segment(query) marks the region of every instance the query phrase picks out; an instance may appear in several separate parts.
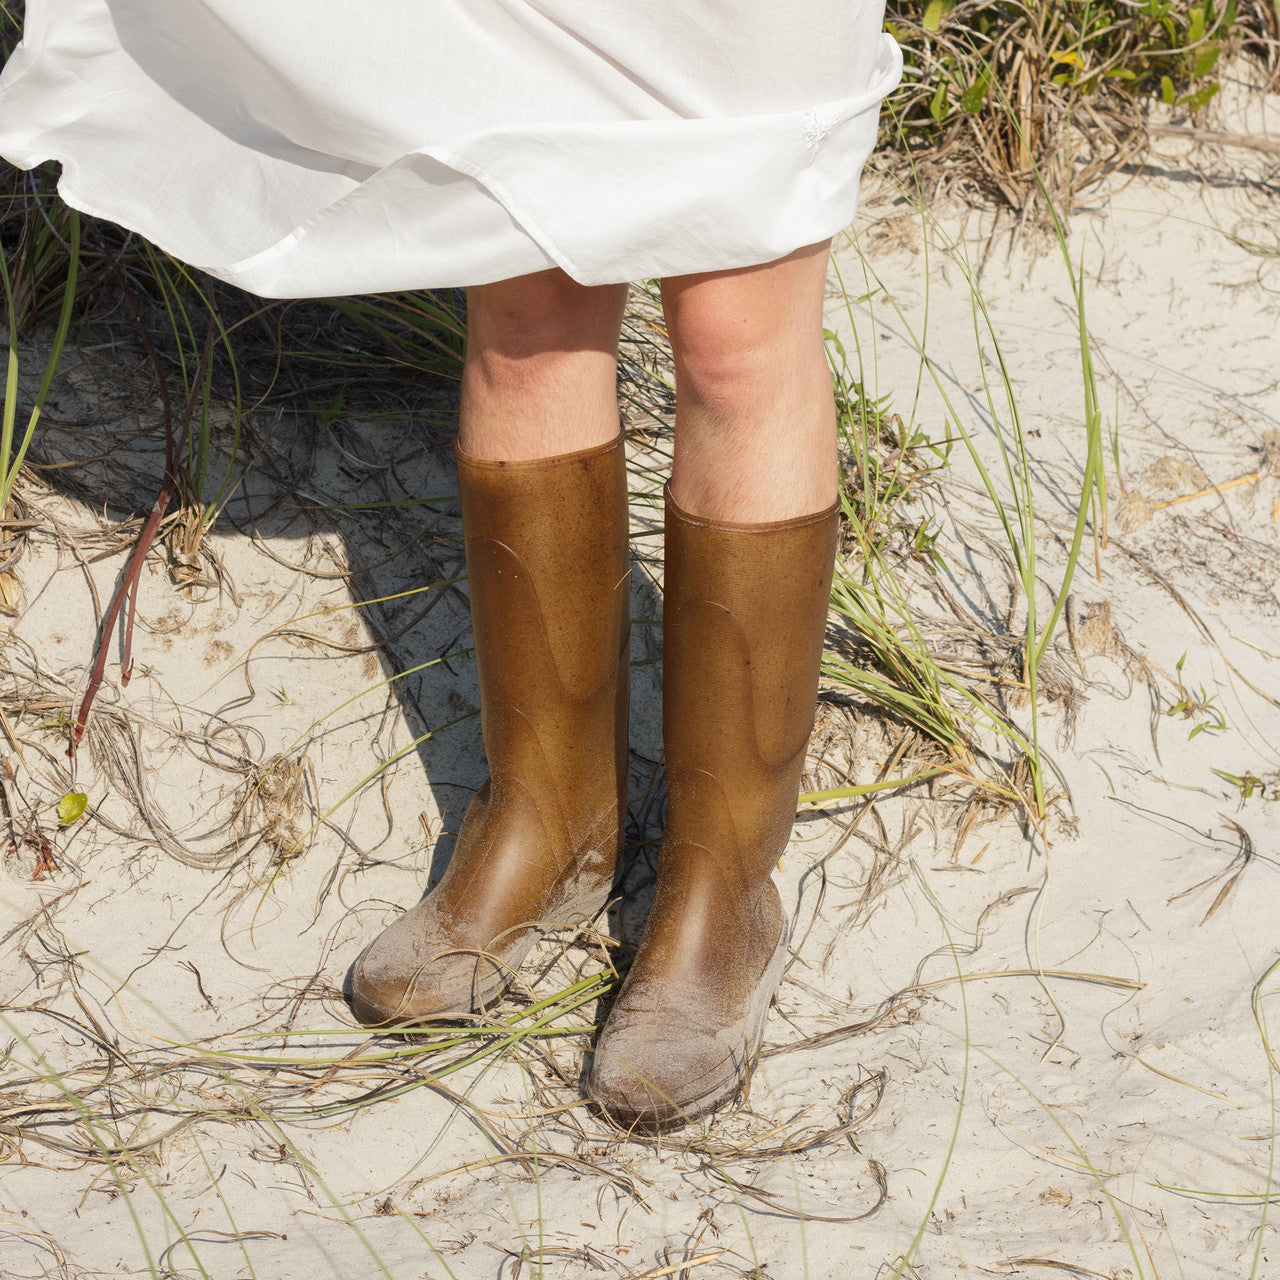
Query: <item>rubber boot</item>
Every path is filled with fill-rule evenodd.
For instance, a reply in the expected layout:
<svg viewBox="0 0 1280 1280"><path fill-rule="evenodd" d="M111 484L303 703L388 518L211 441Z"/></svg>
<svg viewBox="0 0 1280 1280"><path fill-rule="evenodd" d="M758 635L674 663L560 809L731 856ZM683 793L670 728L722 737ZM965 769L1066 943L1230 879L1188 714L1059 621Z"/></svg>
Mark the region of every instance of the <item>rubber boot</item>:
<svg viewBox="0 0 1280 1280"><path fill-rule="evenodd" d="M687 1122L732 1099L746 1081L787 954L788 923L771 874L789 839L813 720L838 527L837 508L776 523L744 525L699 518L683 512L667 493L663 655L663 721L669 812L659 855L655 896L639 950L598 1039L587 1094L624 1128L661 1129Z"/></svg>
<svg viewBox="0 0 1280 1280"><path fill-rule="evenodd" d="M352 972L352 1007L366 1025L406 1025L480 1012L501 996L538 934L537 925L562 926L588 921L601 909L610 893L621 842L626 803L629 652L628 498L622 435L610 444L547 459L511 462L481 461L457 451L461 508L480 694L482 733L490 774L466 813L447 871L433 891L389 926L359 957Z"/></svg>

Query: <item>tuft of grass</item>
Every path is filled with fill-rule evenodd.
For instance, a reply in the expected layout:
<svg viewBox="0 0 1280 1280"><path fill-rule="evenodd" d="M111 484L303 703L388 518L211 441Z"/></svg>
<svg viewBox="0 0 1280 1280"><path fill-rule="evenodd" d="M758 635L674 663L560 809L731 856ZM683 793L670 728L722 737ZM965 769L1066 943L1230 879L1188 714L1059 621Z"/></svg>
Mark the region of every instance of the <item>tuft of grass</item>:
<svg viewBox="0 0 1280 1280"><path fill-rule="evenodd" d="M894 601L893 616L878 603L878 612L866 608L866 592L846 614L869 640L881 670L890 672L896 688L891 698L879 691L881 706L915 724L954 754L962 741L972 749L980 725L1017 753L1003 782L1022 802L1032 824L1044 824L1051 800L1040 738L1041 682L1090 528L1097 548L1105 537L1106 511L1105 435L1086 311L1083 265L1073 259L1068 232L1045 177L1032 159L1031 172L1046 205L1069 280L1078 326L1085 450L1068 551L1047 617L1041 618L1037 589L1044 583L1039 564L1039 531L1028 443L1012 373L1007 364L996 326L963 243L948 236L926 209L918 187L899 186L899 193L921 220L925 247L922 275L929 281L932 246L936 244L968 285L976 349L991 351L995 373L981 360L982 393L996 448L996 467L989 467L974 433L929 355L927 346L928 304L918 331L864 257L863 268L875 292L891 304L946 409L951 430L962 445L1003 535L1018 594L1023 631L1018 655L1018 681L1029 703L1025 732L973 684L943 668L924 640L899 587L884 594ZM860 461L863 510L888 514L894 507L888 502L867 500L870 493L896 494L896 468L888 485L873 477L872 464ZM875 537L859 538L865 574L889 585L894 579L881 571L884 555ZM952 717L927 725L918 710L945 707L944 688L963 700L965 729ZM880 442L869 439L865 426L851 443L857 456L865 458ZM848 599L847 575L840 575L837 601ZM831 672L849 685L856 679L847 672ZM1017 129L1012 104L1005 102L1006 115ZM884 417L877 406L875 422Z"/></svg>
<svg viewBox="0 0 1280 1280"><path fill-rule="evenodd" d="M18 342L21 330L20 313L24 304L30 307L32 298L39 295L40 281L23 280L25 274L19 270L22 260L20 252L14 252L15 265L12 272L5 255L0 254L0 283L3 287L7 319L8 353L2 417L0 421L0 520L7 518L17 478L35 434L41 412L53 383L64 346L71 327L80 262L80 218L74 211L67 211L69 240L64 265L66 275L60 291L57 321L41 381L20 436L17 432L20 364Z"/></svg>
<svg viewBox="0 0 1280 1280"><path fill-rule="evenodd" d="M974 434L933 367L923 333L893 304L947 410L949 430L944 441L929 444L918 430L897 424L885 438L885 404L841 395L838 402L857 411L842 414L842 435L853 460L844 494L851 559L836 567L831 608L851 632L853 644L843 644L838 631L824 669L828 678L894 720L910 725L943 750L943 768L964 782L1023 809L1032 824L1043 824L1049 810L1045 759L1039 740L1040 678L1081 548L1074 545L1047 624L1041 627L1036 608L1038 534L1026 444L1012 375L1000 354L998 336L961 247L947 239L920 204L908 194L925 224L926 237L936 239L969 283L975 319L975 340L994 349L998 373L994 386L983 369L989 420L994 424L1001 476L987 467ZM945 590L934 578L939 560L927 519L904 519L900 510L910 495L935 485L956 441L960 441L979 478L986 508L1004 534L1024 624L1021 642L1007 654L1016 662L1016 676L959 664L943 658L919 611L925 597ZM1007 642L971 615L966 626L984 652ZM993 693L1024 695L1029 704L1026 731ZM836 347L836 386L862 387L862 379L851 380L843 347ZM861 261L874 295L893 301L866 258ZM1094 491L1091 483L1081 491L1080 510L1090 510ZM991 752L998 747L1009 759L1001 766ZM1005 413L996 408L997 391L1004 397Z"/></svg>
<svg viewBox="0 0 1280 1280"><path fill-rule="evenodd" d="M823 660L825 676L891 716L917 729L958 761L968 755L967 737L943 693L943 681L893 566L895 560L916 560L928 566L938 554L926 522L907 519L903 510L913 491L945 463L949 445L935 446L921 432L908 429L897 414L888 414L886 399L870 400L850 369L847 353L835 333L828 333L840 435L846 457L841 502L847 554L839 560L833 580L831 609L856 639L855 646L843 645L837 632L836 651Z"/></svg>
<svg viewBox="0 0 1280 1280"><path fill-rule="evenodd" d="M1141 154L1145 145L1144 121L1149 106L1161 102L1193 117L1203 113L1219 90L1222 54L1234 49L1262 60L1273 84L1279 69L1280 12L1270 0L1085 0L901 0L888 6L887 25L904 50L904 84L890 101L891 115L883 140L886 147L909 152L913 164L946 162L950 169L1017 209L1039 202L1043 185L1053 201L1070 206L1073 191Z"/></svg>

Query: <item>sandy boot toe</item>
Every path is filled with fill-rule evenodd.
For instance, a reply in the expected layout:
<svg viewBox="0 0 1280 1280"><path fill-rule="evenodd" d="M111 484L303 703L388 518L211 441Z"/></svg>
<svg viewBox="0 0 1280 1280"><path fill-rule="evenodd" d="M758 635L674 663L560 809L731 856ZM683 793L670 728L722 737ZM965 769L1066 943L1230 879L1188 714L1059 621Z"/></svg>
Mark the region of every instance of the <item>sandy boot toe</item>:
<svg viewBox="0 0 1280 1280"><path fill-rule="evenodd" d="M530 939L512 936L481 949L452 938L428 899L403 914L366 947L353 966L350 1001L357 1020L367 1026L410 1025L429 1020L461 1017L487 1008L505 991L528 949Z"/></svg>
<svg viewBox="0 0 1280 1280"><path fill-rule="evenodd" d="M763 1034L767 1012L778 985L787 952L785 926L772 957L753 989L728 1009L697 987L624 990L608 1021L608 1034L598 1043L589 1082L589 1097L618 1124L627 1129L660 1130L689 1123L731 1101L745 1085Z"/></svg>

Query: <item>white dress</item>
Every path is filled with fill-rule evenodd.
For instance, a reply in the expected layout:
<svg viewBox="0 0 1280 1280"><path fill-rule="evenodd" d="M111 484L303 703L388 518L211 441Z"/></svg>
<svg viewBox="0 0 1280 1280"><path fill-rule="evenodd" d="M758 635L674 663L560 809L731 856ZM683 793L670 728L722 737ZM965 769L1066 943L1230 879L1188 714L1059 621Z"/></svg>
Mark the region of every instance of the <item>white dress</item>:
<svg viewBox="0 0 1280 1280"><path fill-rule="evenodd" d="M559 265L583 284L600 284L766 262L838 232L853 218L861 169L875 142L879 102L902 74L898 46L881 31L883 0L359 0L28 0L24 39L0 77L0 155L26 169L51 158L63 165L59 191L69 204L137 231L176 257L261 295L297 297L485 283Z"/></svg>

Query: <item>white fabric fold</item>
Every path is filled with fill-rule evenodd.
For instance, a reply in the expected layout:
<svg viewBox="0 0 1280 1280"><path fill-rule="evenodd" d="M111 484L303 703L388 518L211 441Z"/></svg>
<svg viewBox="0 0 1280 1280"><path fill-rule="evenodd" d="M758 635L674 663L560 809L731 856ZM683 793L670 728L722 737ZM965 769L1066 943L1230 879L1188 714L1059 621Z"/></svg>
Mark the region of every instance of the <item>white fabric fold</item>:
<svg viewBox="0 0 1280 1280"><path fill-rule="evenodd" d="M24 40L0 76L0 154L21 167L61 162L60 192L70 205L133 229L186 262L264 296L301 297L484 283L558 265L586 285L750 265L833 235L853 218L861 169L874 144L879 104L902 74L897 44L881 32L882 0L776 0L766 8L745 0L690 0L607 6L588 0L232 0L29 0Z"/></svg>

